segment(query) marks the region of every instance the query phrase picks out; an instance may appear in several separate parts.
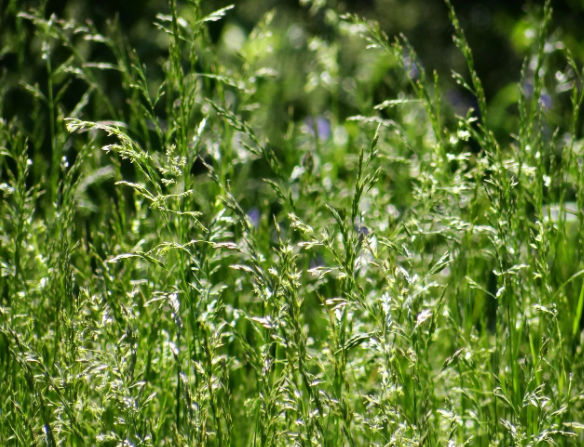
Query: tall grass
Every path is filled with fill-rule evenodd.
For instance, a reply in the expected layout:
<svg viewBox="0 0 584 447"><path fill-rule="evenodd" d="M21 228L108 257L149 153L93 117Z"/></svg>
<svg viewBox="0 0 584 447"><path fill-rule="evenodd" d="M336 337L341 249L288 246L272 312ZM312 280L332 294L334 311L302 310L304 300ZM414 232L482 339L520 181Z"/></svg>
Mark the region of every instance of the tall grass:
<svg viewBox="0 0 584 447"><path fill-rule="evenodd" d="M503 139L493 131L490 109L465 36L450 2L446 1L456 44L468 67L452 77L477 103L463 116L455 115L444 99L442 78L427 71L405 36L389 39L374 22L326 10L333 38L314 37L306 48L314 62L308 72L305 93L321 99L303 118L270 102L295 57L277 32L277 11L267 14L247 38L237 58L225 56L211 39L207 25L230 14L230 7L205 15L199 1L171 2L152 27L164 44L160 67L145 67L115 21L105 30L46 15L43 9L19 12L17 2L10 3L3 20L36 33L18 35L5 50L17 54L21 72L4 74L0 101L7 101L16 89L29 92L29 116L5 116L0 127L0 446L286 446L490 446L581 445L584 441L583 333L584 281L584 179L580 109L584 95L581 67L568 53L565 73L553 74L547 49L552 13L549 1L543 8L537 46L518 76L515 134ZM344 47L363 54L362 64L379 65L396 95L376 105L373 80L342 77ZM550 127L544 95L559 83L569 97L560 127ZM45 84L30 84L25 65L32 52L42 59ZM109 59L91 60L92 47ZM73 101L70 89L85 92ZM347 102L356 113L346 117Z"/></svg>

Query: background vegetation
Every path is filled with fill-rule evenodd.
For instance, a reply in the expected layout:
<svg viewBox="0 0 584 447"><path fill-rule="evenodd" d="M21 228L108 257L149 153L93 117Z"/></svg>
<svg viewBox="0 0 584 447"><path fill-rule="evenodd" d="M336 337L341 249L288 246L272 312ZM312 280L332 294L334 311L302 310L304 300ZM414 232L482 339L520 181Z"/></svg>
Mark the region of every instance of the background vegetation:
<svg viewBox="0 0 584 447"><path fill-rule="evenodd" d="M584 190L582 120L583 5L575 1L525 4L500 1L446 2L427 0L261 2L246 0L237 3L161 0L122 2L0 0L0 445L15 446L248 446L319 445L332 446L488 446L581 445L584 441L583 332L584 285Z"/></svg>

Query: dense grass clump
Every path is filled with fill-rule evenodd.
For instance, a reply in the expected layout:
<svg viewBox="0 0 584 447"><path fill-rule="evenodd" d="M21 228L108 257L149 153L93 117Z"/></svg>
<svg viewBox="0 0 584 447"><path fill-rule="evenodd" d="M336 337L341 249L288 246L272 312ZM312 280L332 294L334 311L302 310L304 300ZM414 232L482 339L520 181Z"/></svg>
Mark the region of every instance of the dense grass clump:
<svg viewBox="0 0 584 447"><path fill-rule="evenodd" d="M309 1L315 14L324 14L327 27L322 36L278 29L278 10L267 14L248 36L231 36L232 52L212 39L208 27L231 13L231 6L208 14L196 0L180 6L173 0L152 26L159 64L146 67L114 21L106 29L49 16L42 10L19 11L17 2L10 2L1 20L15 32L3 44L18 70L5 71L1 80L0 163L0 446L487 446L583 445L584 441L584 284L584 158L580 109L584 95L581 67L566 50L563 71L552 70L561 49L549 35L551 7L541 9L533 56L527 57L502 126L487 100L462 28L448 0L443 14L450 13L455 43L467 63L466 72L452 74L458 90L474 106L457 112L445 97L445 79L427 71L404 35L390 40L375 23ZM286 71L305 65L305 80L286 76ZM282 107L283 92L297 92ZM512 136L500 131L513 126Z"/></svg>

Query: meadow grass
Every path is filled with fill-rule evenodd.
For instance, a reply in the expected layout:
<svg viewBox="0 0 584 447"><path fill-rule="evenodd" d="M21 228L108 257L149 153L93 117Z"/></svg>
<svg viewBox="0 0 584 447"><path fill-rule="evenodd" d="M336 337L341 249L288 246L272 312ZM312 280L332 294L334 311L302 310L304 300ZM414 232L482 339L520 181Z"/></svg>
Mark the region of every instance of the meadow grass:
<svg viewBox="0 0 584 447"><path fill-rule="evenodd" d="M18 11L18 2L10 2L3 18L19 29L33 27L35 35L15 34L5 49L17 55L20 73L4 73L0 95L4 111L14 88L28 93L31 102L26 116L5 116L0 127L0 446L489 446L582 445L584 441L583 325L584 287L584 178L580 108L584 96L581 67L566 53L566 72L556 76L547 67L551 4L543 8L535 51L526 61L518 79L514 134L501 137L491 127L490 109L464 33L448 0L455 43L467 62L466 72L452 76L474 98L475 106L459 117L446 102L438 74L427 72L405 36L389 39L374 22L326 10L333 37L314 36L306 49L312 61L305 92L324 91L325 102L300 119L294 110L280 112L270 100L295 57L274 27L275 10L258 23L235 58L220 54L209 34L208 23L224 19L231 7L205 15L198 0L170 1L168 11L158 16L151 33L161 33L160 66L145 67L115 21L105 30L47 15L43 10ZM351 47L378 68L397 94L376 105L369 82L342 79L343 49ZM566 96L563 122L552 128L543 96L553 83ZM30 46L33 39L47 79L43 85L30 84L25 75ZM72 85L84 92L73 100L68 92ZM347 118L343 108L348 101L356 112ZM92 47L108 58L91 60Z"/></svg>

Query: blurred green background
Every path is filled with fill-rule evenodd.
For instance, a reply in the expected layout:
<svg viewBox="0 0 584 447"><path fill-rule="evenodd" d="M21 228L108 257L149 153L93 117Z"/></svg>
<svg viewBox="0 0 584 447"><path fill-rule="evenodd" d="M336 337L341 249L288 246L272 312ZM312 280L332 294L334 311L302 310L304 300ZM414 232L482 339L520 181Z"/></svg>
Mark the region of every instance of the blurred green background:
<svg viewBox="0 0 584 447"><path fill-rule="evenodd" d="M206 49L232 70L234 78L251 52L261 66L275 70L275 79L257 83L254 99L262 105L263 123L260 114L255 114L256 125L262 125L274 144L280 144L290 121L306 123L318 116L330 135L345 118L357 114L371 114L374 105L396 97L408 80L390 70L395 63L384 54L366 51L362 42L346 38L338 15L350 12L377 21L390 38L403 32L418 53L410 74L415 77L419 63L430 73L434 70L439 74L444 106L461 115L476 104L473 97L452 81L451 70L467 74L465 61L452 42L452 29L443 0L371 0L349 1L304 0L296 1L274 0L266 1L246 0L236 2L224 19L209 23L209 35L215 47ZM21 83L26 83L43 93L47 91L46 65L42 57L43 41L33 23L17 14L30 8L44 9L44 16L74 21L78 25L88 23L98 31L120 36L148 69L148 80L154 93L163 78L162 63L168 52L168 37L154 26L157 14L168 14L169 6L166 0L125 1L121 0L56 0L44 2L24 0L2 0L0 30L0 115L8 121L17 116L24 127L35 134L38 153L48 154L50 150L42 109L35 114L35 97ZM516 102L519 96L518 82L523 61L529 56L525 91L529 97L533 74L537 33L543 2L514 0L452 0L474 53L477 72L484 84L490 112L489 126L504 143L510 140L509 133L517 128ZM569 114L569 87L573 74L566 61L566 51L570 51L579 64L584 58L584 0L554 0L551 32L546 44L545 88L541 100L545 106L550 129L563 127ZM97 74L99 82L122 118L126 100L119 74L112 70L102 70ZM105 45L91 45L81 37L74 43L81 56L92 63L115 63L115 57ZM251 31L270 10L275 12L265 48L246 48L246 42ZM63 117L79 103L88 86L80 79L70 79L62 97ZM53 67L70 58L71 50L56 44L51 53ZM228 1L203 1L201 6L205 14L229 5ZM92 119L113 119L111 112L95 105ZM188 4L178 1L180 12L187 16L191 13Z"/></svg>

